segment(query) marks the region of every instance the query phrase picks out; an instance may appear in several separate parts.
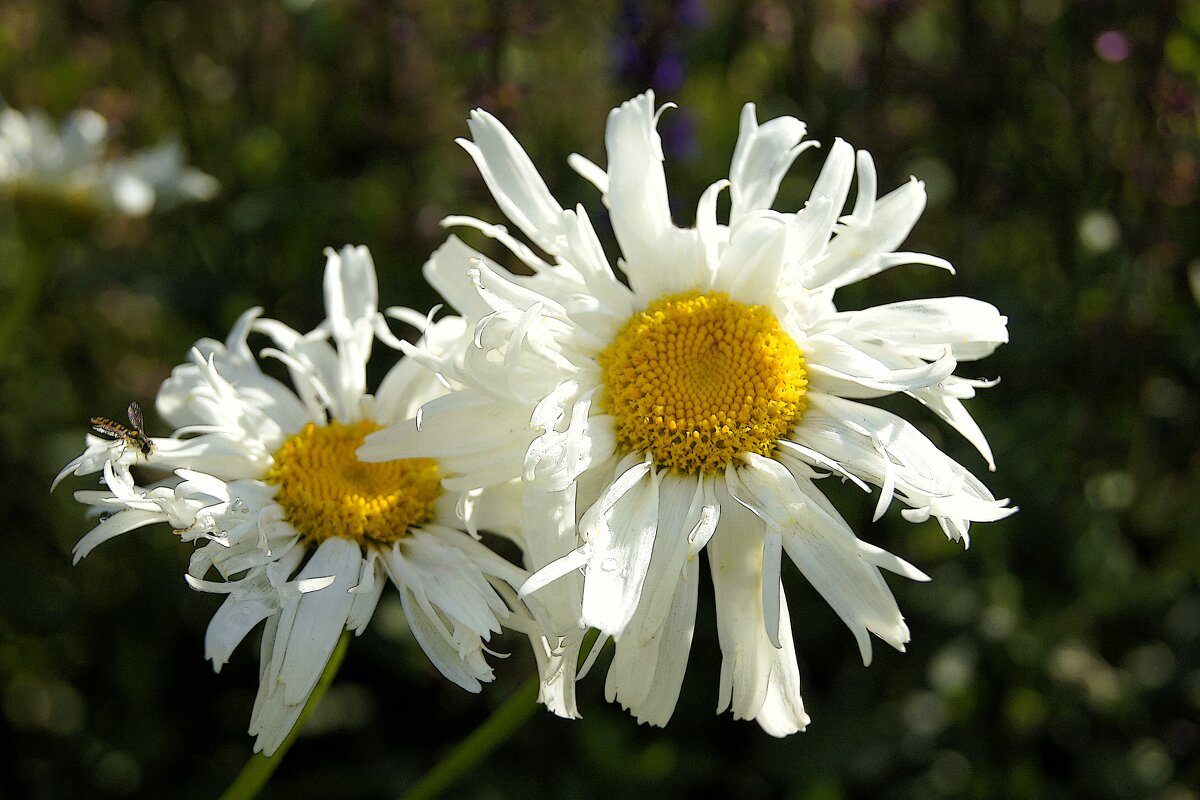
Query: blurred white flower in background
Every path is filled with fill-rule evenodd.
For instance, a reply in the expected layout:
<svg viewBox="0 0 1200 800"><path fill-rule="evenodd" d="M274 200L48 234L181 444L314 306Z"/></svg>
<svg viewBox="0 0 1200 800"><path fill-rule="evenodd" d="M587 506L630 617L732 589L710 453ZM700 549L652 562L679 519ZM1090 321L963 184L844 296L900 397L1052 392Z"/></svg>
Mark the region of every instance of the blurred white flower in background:
<svg viewBox="0 0 1200 800"><path fill-rule="evenodd" d="M139 217L184 203L211 199L219 189L219 183L213 177L184 163L184 153L178 142L169 139L152 148L124 157L109 157L106 152L110 136L109 123L96 111L83 109L70 113L58 128L47 114L37 109L24 113L10 107L0 108L0 188L9 193L38 195L97 212Z"/></svg>

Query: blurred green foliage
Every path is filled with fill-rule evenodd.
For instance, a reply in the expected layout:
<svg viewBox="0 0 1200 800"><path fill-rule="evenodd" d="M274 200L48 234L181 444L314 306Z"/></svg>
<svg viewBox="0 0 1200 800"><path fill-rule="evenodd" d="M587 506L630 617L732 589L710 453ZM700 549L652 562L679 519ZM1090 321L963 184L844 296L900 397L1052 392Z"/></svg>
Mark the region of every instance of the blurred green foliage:
<svg viewBox="0 0 1200 800"><path fill-rule="evenodd" d="M1000 462L988 485L1023 509L1004 523L977 526L966 554L931 525L869 519L872 503L851 488L827 487L857 532L928 570L932 584L892 582L915 638L904 656L879 646L868 669L841 623L794 570L786 574L811 728L783 741L714 713L720 658L707 595L678 712L666 730L644 728L603 700L603 662L580 687L585 720L570 723L541 713L453 793L465 797L783 797L810 800L862 797L1197 798L1200 758L1200 314L1186 277L1200 255L1196 200L1200 170L1200 0L1143 4L1129 0L862 0L599 2L240 0L8 0L0 6L0 94L16 108L96 108L117 125L116 146L134 150L177 132L195 163L224 184L217 200L158 216L63 227L50 246L21 238L12 207L0 210L0 313L15 314L11 299L42 281L11 350L0 354L0 542L0 710L10 735L0 767L0 797L213 797L230 782L252 746L245 732L257 679L255 647L246 645L219 676L202 659L203 629L220 598L190 592L181 579L188 553L163 529L129 534L72 568L69 549L89 526L70 497L78 478L48 497L51 476L81 448L86 419L141 400L153 435L167 432L149 409L158 384L199 336L223 337L239 311L256 304L300 329L320 321L322 248L351 242L372 248L384 303L426 309L437 300L418 272L451 212L500 219L469 158L452 142L477 104L501 116L528 149L558 198L600 212L596 196L565 164L573 150L603 163L603 121L611 105L649 86L680 106L661 121L678 223L687 224L702 188L726 174L742 102L757 101L760 119L794 113L825 143L839 135L874 153L884 190L914 174L926 181L931 200L907 247L952 259L960 274L903 267L841 293L844 308L928 295L971 294L1009 314L1012 342L975 369L1004 381L972 404ZM367 633L353 642L338 682L263 796L268 798L394 797L505 698L533 667L517 638L502 639L497 681L476 698L440 679L401 628L397 606L385 602ZM779 209L802 203L822 158L805 154L782 188ZM921 410L903 410L975 472L981 460Z"/></svg>

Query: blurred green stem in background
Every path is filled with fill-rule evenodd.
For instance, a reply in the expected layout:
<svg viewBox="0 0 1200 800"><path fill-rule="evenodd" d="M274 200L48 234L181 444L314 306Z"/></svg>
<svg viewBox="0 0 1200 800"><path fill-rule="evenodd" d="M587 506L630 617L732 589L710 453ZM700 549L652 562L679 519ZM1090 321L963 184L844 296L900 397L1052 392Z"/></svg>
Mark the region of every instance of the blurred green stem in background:
<svg viewBox="0 0 1200 800"><path fill-rule="evenodd" d="M95 221L95 211L86 199L68 194L59 194L25 186L17 186L11 193L12 218L21 246L22 255L19 278L11 295L0 307L0 371L11 363L23 328L35 312L51 271L59 257L70 244L85 240Z"/></svg>
<svg viewBox="0 0 1200 800"><path fill-rule="evenodd" d="M400 800L432 800L475 766L498 746L509 739L532 715L537 706L538 680L536 675L531 677L519 688L482 724L401 796Z"/></svg>
<svg viewBox="0 0 1200 800"><path fill-rule="evenodd" d="M0 368L6 367L12 360L13 352L21 331L37 305L56 249L52 243L34 242L24 238L22 244L21 275L12 294L0 309Z"/></svg>
<svg viewBox="0 0 1200 800"><path fill-rule="evenodd" d="M254 754L233 782L221 796L221 800L249 800L255 797L267 782L294 742L308 718L319 703L336 675L346 653L351 634L348 630L343 632L325 668L292 730L275 753L269 757L261 754Z"/></svg>

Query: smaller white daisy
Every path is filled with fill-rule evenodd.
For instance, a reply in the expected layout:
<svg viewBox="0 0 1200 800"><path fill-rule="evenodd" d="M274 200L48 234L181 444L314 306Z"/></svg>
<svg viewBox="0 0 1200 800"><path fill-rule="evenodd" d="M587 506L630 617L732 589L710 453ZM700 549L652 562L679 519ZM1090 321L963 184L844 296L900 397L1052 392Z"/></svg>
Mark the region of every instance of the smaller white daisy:
<svg viewBox="0 0 1200 800"><path fill-rule="evenodd" d="M154 523L167 522L183 542L199 542L185 578L197 590L227 595L208 627L204 649L218 671L250 630L263 621L261 680L250 724L256 751L273 754L291 730L344 630L364 631L389 578L398 590L412 634L439 671L454 683L475 693L494 676L484 657L485 642L504 625L534 632L514 591L529 575L492 552L474 534L478 527L515 536L521 509L517 484L460 498L441 481L437 460L416 458L364 465L354 455L367 433L411 417L422 403L447 391L435 376L405 358L392 367L374 395L366 393L366 366L375 337L398 348L384 315L426 327L422 346L446 355L464 335L462 320L451 317L434 324L406 309L377 310L376 274L367 249L346 247L339 254L329 249L324 283L327 320L305 335L252 309L241 315L225 343L202 339L159 390L157 410L178 429L169 437L146 439L89 437L86 451L67 465L57 478L101 472L106 489L76 492L76 498L101 514L101 520L74 548L76 562L108 539ZM262 371L246 342L251 331L263 333L276 345L262 352L286 363L295 391ZM150 467L173 471L173 477L144 487L136 483L129 468L145 461Z"/></svg>
<svg viewBox="0 0 1200 800"><path fill-rule="evenodd" d="M106 154L110 127L103 116L93 110L81 109L69 114L57 131L50 117L37 109L24 114L10 107L0 110L0 187L10 192L55 198L61 202L94 211L139 216L185 202L208 200L218 192L219 184L212 176L184 164L183 152L178 142L170 140L126 158L109 158Z"/></svg>

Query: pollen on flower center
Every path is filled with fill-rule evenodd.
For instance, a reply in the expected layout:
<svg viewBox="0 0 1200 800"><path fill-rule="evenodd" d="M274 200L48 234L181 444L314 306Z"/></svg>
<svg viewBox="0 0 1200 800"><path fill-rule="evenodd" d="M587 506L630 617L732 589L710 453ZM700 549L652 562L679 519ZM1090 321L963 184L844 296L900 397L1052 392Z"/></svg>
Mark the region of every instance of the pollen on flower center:
<svg viewBox="0 0 1200 800"><path fill-rule="evenodd" d="M321 426L310 423L300 432L288 438L274 455L274 463L264 480L278 487L275 499L283 507L287 521L312 544L333 537L349 538L361 544L376 543L389 544L406 536L411 527L428 521L433 517L436 501L441 491L436 460L422 458L370 463L359 462L355 454L366 436L381 426L365 420L349 425L334 422Z"/></svg>
<svg viewBox="0 0 1200 800"><path fill-rule="evenodd" d="M778 439L786 434L804 410L807 380L803 353L767 308L735 302L722 293L686 293L662 297L629 319L601 355L605 410L615 418L617 441L633 452L649 452L656 463L686 472L720 472L744 451L770 456Z"/></svg>

